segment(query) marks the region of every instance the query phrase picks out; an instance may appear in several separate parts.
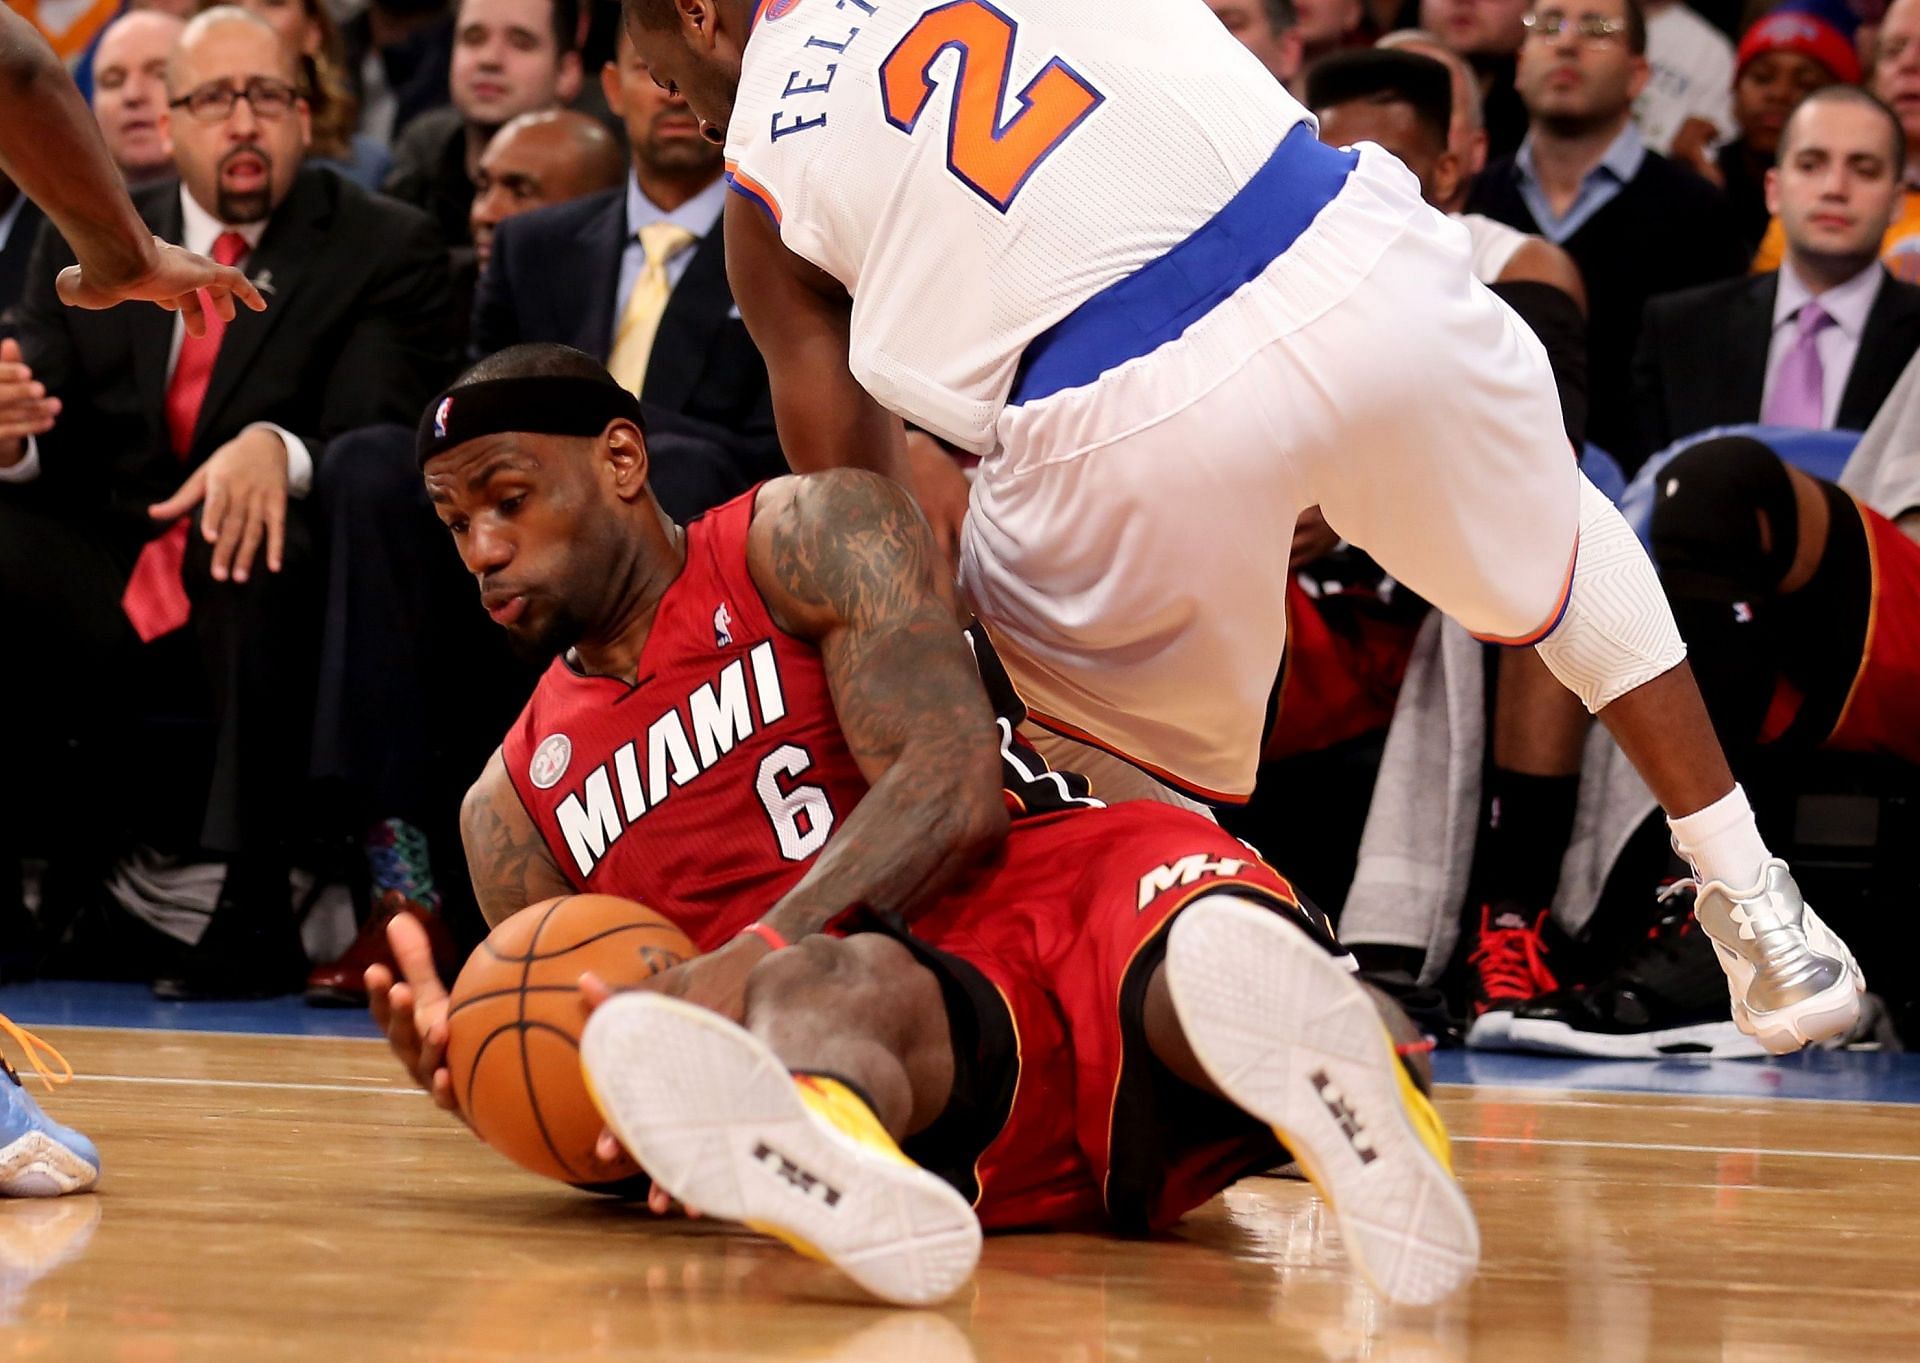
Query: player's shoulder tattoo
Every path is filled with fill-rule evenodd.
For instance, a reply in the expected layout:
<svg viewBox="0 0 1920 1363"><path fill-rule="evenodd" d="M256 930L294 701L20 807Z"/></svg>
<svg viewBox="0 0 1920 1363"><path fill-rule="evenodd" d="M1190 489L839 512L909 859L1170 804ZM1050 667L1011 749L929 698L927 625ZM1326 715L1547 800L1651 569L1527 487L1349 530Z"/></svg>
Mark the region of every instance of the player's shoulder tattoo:
<svg viewBox="0 0 1920 1363"><path fill-rule="evenodd" d="M849 624L862 624L914 614L944 599L940 577L943 570L930 530L908 491L886 476L858 469L838 468L795 478L783 501L771 506L770 565L778 588L802 606L830 611Z"/></svg>
<svg viewBox="0 0 1920 1363"><path fill-rule="evenodd" d="M521 908L570 890L537 826L522 804L505 769L503 756L497 751L461 805L461 832L477 903L490 925Z"/></svg>

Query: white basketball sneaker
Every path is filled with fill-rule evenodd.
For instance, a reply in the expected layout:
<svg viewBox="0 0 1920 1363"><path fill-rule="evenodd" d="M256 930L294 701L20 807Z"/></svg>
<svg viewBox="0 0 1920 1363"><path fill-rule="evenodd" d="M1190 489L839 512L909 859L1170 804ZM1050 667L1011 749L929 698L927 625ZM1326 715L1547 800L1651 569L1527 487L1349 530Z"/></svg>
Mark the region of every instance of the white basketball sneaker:
<svg viewBox="0 0 1920 1363"><path fill-rule="evenodd" d="M1716 880L1699 884L1695 911L1727 976L1734 1023L1773 1054L1788 1054L1811 1044L1844 1036L1858 1020L1865 978L1849 949L1806 904L1785 862L1773 857L1764 863L1758 885L1741 891Z"/></svg>

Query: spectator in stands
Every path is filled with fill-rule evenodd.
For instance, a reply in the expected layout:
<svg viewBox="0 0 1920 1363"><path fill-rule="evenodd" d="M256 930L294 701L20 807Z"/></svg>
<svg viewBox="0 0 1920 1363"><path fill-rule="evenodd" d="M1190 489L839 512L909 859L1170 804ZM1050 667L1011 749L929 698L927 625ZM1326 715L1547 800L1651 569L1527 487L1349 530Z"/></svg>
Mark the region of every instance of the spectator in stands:
<svg viewBox="0 0 1920 1363"><path fill-rule="evenodd" d="M394 144L419 115L448 104L455 21L447 0L373 0L343 22L344 72L360 112L359 131L384 146Z"/></svg>
<svg viewBox="0 0 1920 1363"><path fill-rule="evenodd" d="M450 81L452 105L420 116L394 144L394 167L385 186L389 194L427 210L436 219L450 247L470 246L469 222L479 158L496 131L519 114L556 107L572 100L581 86L577 0L462 0L457 11Z"/></svg>
<svg viewBox="0 0 1920 1363"><path fill-rule="evenodd" d="M1892 278L1877 259L1878 247L1902 195L1906 142L1895 114L1871 95L1851 85L1833 85L1810 96L1796 109L1782 137L1780 165L1766 174L1769 204L1783 224L1787 257L1780 271L1741 277L1650 301L1635 363L1636 407L1646 425L1645 447L1653 450L1711 426L1755 422L1815 429L1865 430L1920 343L1920 288Z"/></svg>
<svg viewBox="0 0 1920 1363"><path fill-rule="evenodd" d="M45 217L8 176L0 174L0 335L7 331L8 320L6 315L18 300L24 285L28 263L40 225Z"/></svg>
<svg viewBox="0 0 1920 1363"><path fill-rule="evenodd" d="M145 190L135 201L156 234L247 269L271 305L187 339L177 319L151 310L76 311L59 305L52 281L74 257L53 231L42 231L21 309L19 356L31 370L16 400L45 385L34 439L0 441L0 606L12 624L19 662L0 679L0 707L35 719L29 739L78 740L100 791L118 789L124 730L144 705L205 692L211 707L210 782L194 804L186 851L225 862L224 886L194 952L155 987L168 997L233 996L292 990L305 972L288 900L292 805L304 776L315 609L311 541L301 500L320 442L349 427L412 416L447 375L445 254L423 216L302 164L307 118L293 63L269 26L242 10L221 7L189 22L168 66L172 135L182 183ZM100 799L77 821L92 844L114 836L117 802Z"/></svg>
<svg viewBox="0 0 1920 1363"><path fill-rule="evenodd" d="M1510 155L1518 148L1528 128L1529 114L1516 86L1516 64L1527 35L1524 23L1530 0L1420 0L1420 25L1471 65L1479 87L1483 124L1488 140L1488 155L1498 158Z"/></svg>
<svg viewBox="0 0 1920 1363"><path fill-rule="evenodd" d="M1715 157L1720 180L1745 242L1757 249L1771 217L1766 202L1765 177L1774 164L1781 131L1798 103L1815 90L1835 82L1858 84L1862 72L1853 36L1858 21L1846 6L1830 0L1790 0L1750 26L1738 47L1733 96L1738 136L1726 142Z"/></svg>
<svg viewBox="0 0 1920 1363"><path fill-rule="evenodd" d="M1464 207L1471 184L1484 168L1488 157L1488 142L1476 80L1468 62L1423 29L1404 29L1385 35L1376 45L1385 50L1401 50L1432 57L1447 67L1451 77L1451 112L1446 145L1454 155L1458 171L1457 182L1450 196L1430 201L1447 213L1458 214Z"/></svg>
<svg viewBox="0 0 1920 1363"><path fill-rule="evenodd" d="M167 112L166 64L185 24L180 18L157 10L136 10L123 15L104 30L95 54L93 108L107 147L131 189L174 178L173 149L166 132Z"/></svg>
<svg viewBox="0 0 1920 1363"><path fill-rule="evenodd" d="M476 191L469 218L474 250L453 252L453 288L457 319L457 347L464 354L469 350L470 328L479 279L491 257L494 229L507 218L550 204L560 203L615 187L624 176L627 158L620 143L601 121L581 112L555 109L522 115L506 124L491 140L476 173Z"/></svg>
<svg viewBox="0 0 1920 1363"><path fill-rule="evenodd" d="M491 262L476 303L472 345L478 356L530 341L557 341L602 359L616 378L653 407L679 412L740 436L762 439L771 458L773 421L765 368L735 308L727 281L720 219L725 191L721 148L701 138L698 121L679 96L656 85L622 30L616 61L601 72L609 104L626 122L632 169L624 187L512 220L495 231ZM757 479L784 467L769 461L750 471Z"/></svg>
<svg viewBox="0 0 1920 1363"><path fill-rule="evenodd" d="M1301 38L1304 64L1308 66L1329 54L1348 48L1369 47L1379 35L1379 30L1373 26L1372 15L1363 0L1296 0L1295 6Z"/></svg>
<svg viewBox="0 0 1920 1363"><path fill-rule="evenodd" d="M570 201L616 188L627 172L624 149L597 119L569 110L549 110L521 115L507 124L492 138L479 164L470 223L478 266L483 272L490 259L494 229L507 218L549 205Z"/></svg>
<svg viewBox="0 0 1920 1363"><path fill-rule="evenodd" d="M1920 188L1916 188L1916 177L1920 175L1920 0L1893 0L1879 27L1869 89L1897 112L1906 136L1906 189L1900 208L1882 241L1881 254L1896 277L1920 283ZM1777 270L1784 256L1785 242L1780 223L1772 220L1752 264L1755 271Z"/></svg>
<svg viewBox="0 0 1920 1363"><path fill-rule="evenodd" d="M1302 42L1293 0L1209 0L1210 9L1223 25L1251 51L1283 85L1292 86L1302 67Z"/></svg>
<svg viewBox="0 0 1920 1363"><path fill-rule="evenodd" d="M1336 55L1313 67L1308 76L1306 97L1319 122L1321 140L1335 146L1372 141L1394 154L1419 178L1424 199L1439 208L1459 197L1462 175L1460 156L1453 148L1454 126L1451 115L1454 75L1446 62L1396 44L1396 48ZM1584 313L1586 293L1577 267L1566 251L1541 237L1529 235L1479 214L1455 214L1473 240L1473 274L1487 284L1533 281L1559 289Z"/></svg>
<svg viewBox="0 0 1920 1363"><path fill-rule="evenodd" d="M1634 117L1643 141L1650 148L1713 179L1713 148L1735 135L1731 95L1735 69L1735 53L1731 41L1683 0L1646 0L1648 80L1634 104Z"/></svg>
<svg viewBox="0 0 1920 1363"><path fill-rule="evenodd" d="M1632 102L1646 81L1645 27L1638 0L1583 0L1577 9L1551 0L1526 15L1528 37L1520 58L1518 80L1534 122L1518 154L1491 163L1470 194L1470 209L1563 246L1578 264L1591 301L1588 338L1589 439L1633 468L1642 456L1639 425L1631 411L1630 366L1646 298L1731 275L1742 268L1737 235L1718 189L1644 147L1631 121Z"/></svg>
<svg viewBox="0 0 1920 1363"><path fill-rule="evenodd" d="M237 0L242 6L262 18L273 28L298 65L301 75L300 85L310 108L312 130L307 162L333 169L370 191L379 190L391 168L391 156L383 142L356 132L359 121L358 103L346 81L344 71L344 47L338 27L323 0ZM220 0L203 0L202 9Z"/></svg>

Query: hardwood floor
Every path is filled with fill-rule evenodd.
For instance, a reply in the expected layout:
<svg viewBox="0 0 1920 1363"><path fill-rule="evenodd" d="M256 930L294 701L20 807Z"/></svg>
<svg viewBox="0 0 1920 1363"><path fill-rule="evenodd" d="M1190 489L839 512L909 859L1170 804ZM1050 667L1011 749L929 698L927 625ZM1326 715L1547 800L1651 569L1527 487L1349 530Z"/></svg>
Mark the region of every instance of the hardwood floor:
<svg viewBox="0 0 1920 1363"><path fill-rule="evenodd" d="M108 1168L97 1197L0 1204L0 1359L156 1363L244 1360L847 1360L851 1363L1086 1363L1525 1360L1715 1360L1750 1363L1856 1358L1886 1363L1920 1357L1920 1110L1914 1106L1457 1087L1441 1091L1463 1178L1480 1217L1486 1254L1478 1281L1456 1301L1425 1311L1389 1311L1347 1270L1327 1215L1305 1184L1265 1179L1244 1182L1158 1242L1038 1235L992 1239L973 1289L936 1313L876 1308L830 1272L754 1235L706 1223L669 1222L517 1172L409 1089L379 1043L340 1039L45 1027L85 1078L45 1099L48 1109L96 1138Z"/></svg>

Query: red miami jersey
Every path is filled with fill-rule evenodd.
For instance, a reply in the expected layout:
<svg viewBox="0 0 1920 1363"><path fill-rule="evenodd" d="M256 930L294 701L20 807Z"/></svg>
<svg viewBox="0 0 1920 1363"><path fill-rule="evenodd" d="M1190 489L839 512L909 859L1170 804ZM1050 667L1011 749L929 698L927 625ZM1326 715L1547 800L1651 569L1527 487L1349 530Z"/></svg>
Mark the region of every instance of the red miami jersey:
<svg viewBox="0 0 1920 1363"><path fill-rule="evenodd" d="M688 524L685 567L661 599L631 687L618 678L582 675L563 656L552 663L501 747L508 776L563 874L576 889L640 900L675 922L702 952L717 948L772 907L798 880L869 788L842 734L819 649L782 631L772 620L748 568L747 541L757 489ZM1024 716L982 634L968 632L997 716L1008 805L1016 815L1098 805L1080 778L1050 771L1014 734Z"/></svg>

